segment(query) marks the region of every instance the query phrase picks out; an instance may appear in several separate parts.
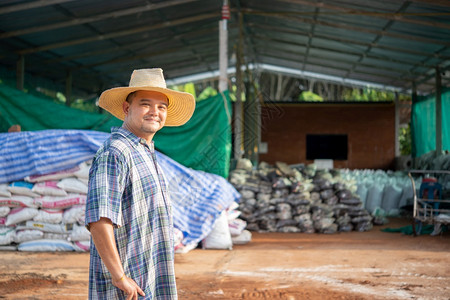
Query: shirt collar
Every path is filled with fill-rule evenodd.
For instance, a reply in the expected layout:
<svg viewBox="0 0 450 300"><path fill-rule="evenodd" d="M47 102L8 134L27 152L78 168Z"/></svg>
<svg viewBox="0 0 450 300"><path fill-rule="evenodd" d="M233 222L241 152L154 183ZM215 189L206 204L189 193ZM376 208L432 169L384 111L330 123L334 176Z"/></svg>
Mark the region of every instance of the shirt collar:
<svg viewBox="0 0 450 300"><path fill-rule="evenodd" d="M152 152L154 151L154 144L153 139L150 144L147 144L146 140L143 138L138 137L133 133L123 127L112 127L111 130L111 134L118 134L124 137L129 140L131 144L135 147L139 147L139 144L143 145L147 145Z"/></svg>

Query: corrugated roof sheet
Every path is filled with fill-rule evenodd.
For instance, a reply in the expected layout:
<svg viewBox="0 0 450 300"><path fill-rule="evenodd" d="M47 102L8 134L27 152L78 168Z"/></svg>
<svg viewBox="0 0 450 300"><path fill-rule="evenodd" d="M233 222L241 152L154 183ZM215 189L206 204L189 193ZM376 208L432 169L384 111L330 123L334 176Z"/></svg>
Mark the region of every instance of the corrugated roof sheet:
<svg viewBox="0 0 450 300"><path fill-rule="evenodd" d="M126 0L60 0L38 1L13 0L0 2L0 65L13 72L20 54L24 56L26 72L34 76L41 76L63 84L69 71L73 74L73 90L95 93L112 86L127 85L132 69L148 67L163 67L167 80L207 72L215 72L218 68L218 28L223 0L172 0L164 1ZM300 76L307 76L310 72L339 78L343 81L356 81L394 87L406 91L415 83L419 92L432 92L435 87L435 68L450 72L450 1L412 0L381 1L359 0L230 0L231 18L228 23L229 31L229 57L237 48L240 25L239 14L243 16L244 53L245 61L254 65L281 67ZM450 84L450 76L443 76L443 86Z"/></svg>

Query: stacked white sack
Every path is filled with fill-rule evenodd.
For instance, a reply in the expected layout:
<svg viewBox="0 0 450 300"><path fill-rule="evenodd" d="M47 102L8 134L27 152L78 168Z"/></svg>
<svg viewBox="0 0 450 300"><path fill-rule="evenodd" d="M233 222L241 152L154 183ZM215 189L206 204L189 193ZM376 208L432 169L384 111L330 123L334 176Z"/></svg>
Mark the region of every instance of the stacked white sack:
<svg viewBox="0 0 450 300"><path fill-rule="evenodd" d="M238 218L241 213L238 209L239 205L234 201L231 206L222 212L220 216L216 221L212 230L202 242L202 249L225 249L232 250L232 246L236 244L245 244L251 241L251 232L245 229L247 225L246 221Z"/></svg>
<svg viewBox="0 0 450 300"><path fill-rule="evenodd" d="M372 170L368 169L360 170L352 170L344 169L340 175L356 181L357 189L356 193L358 194L365 208L371 213L381 210L385 212L387 216L394 216L398 214L401 207L413 204L413 190L412 183L406 172L397 171L397 172L378 170ZM415 178L415 184L416 188L420 186L421 178Z"/></svg>
<svg viewBox="0 0 450 300"><path fill-rule="evenodd" d="M26 251L89 251L90 234L84 225L84 220L89 168L89 162L85 162L74 168L58 172L37 176L29 176L20 181L0 185L0 249Z"/></svg>
<svg viewBox="0 0 450 300"><path fill-rule="evenodd" d="M247 222L239 218L241 213L238 209L239 205L235 202L227 210L228 221L228 225L233 245L242 244L246 244L250 242L252 237L252 233L244 228L248 227L247 226Z"/></svg>

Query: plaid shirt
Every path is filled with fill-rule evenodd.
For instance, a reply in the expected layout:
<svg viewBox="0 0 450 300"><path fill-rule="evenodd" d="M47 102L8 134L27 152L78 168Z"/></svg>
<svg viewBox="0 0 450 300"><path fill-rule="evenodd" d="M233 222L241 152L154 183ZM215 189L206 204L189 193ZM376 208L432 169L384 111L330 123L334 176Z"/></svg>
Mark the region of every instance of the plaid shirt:
<svg viewBox="0 0 450 300"><path fill-rule="evenodd" d="M96 222L102 217L109 218L115 226L114 233L117 247L124 270L127 276L133 279L146 294L145 299L177 299L177 294L174 270L173 224L171 206L169 200L164 176L161 169L157 165L153 142L149 145L143 140L122 127L112 129L112 135L97 152L90 171L85 223L89 227L89 223ZM112 285L110 274L100 257L92 241L90 253L89 299L126 299L124 292Z"/></svg>

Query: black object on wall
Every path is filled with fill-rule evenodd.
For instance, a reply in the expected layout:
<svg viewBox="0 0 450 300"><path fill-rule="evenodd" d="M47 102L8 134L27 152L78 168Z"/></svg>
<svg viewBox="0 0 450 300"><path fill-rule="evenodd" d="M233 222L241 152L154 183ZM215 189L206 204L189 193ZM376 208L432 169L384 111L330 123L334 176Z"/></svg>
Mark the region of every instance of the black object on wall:
<svg viewBox="0 0 450 300"><path fill-rule="evenodd" d="M306 160L322 159L347 160L348 154L348 136L345 134L306 134Z"/></svg>

